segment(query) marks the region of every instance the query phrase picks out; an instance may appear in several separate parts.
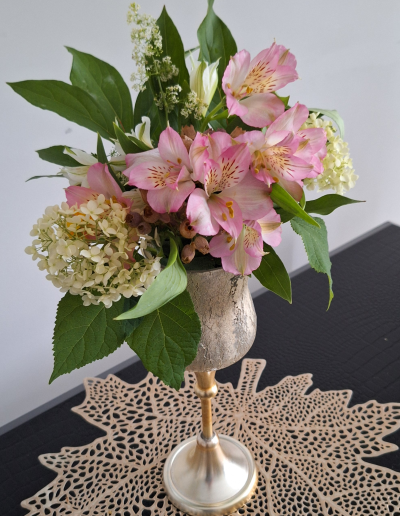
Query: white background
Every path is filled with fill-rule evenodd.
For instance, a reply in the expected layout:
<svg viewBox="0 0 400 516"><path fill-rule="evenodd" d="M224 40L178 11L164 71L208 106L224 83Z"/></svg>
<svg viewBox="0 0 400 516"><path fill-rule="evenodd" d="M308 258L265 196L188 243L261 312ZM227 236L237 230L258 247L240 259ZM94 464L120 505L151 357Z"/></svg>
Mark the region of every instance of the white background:
<svg viewBox="0 0 400 516"><path fill-rule="evenodd" d="M1 169L1 288L0 426L81 383L84 377L97 374L132 356L131 350L125 345L113 355L56 380L50 387L47 382L52 370L52 335L56 306L61 295L44 277L23 250L30 243L29 230L46 206L63 201L64 179L46 179L24 183L32 175L57 173L57 166L41 161L33 151L58 144L73 146L91 151L95 150L95 134L55 115L32 106L12 91L5 83L29 79L55 79L68 81L71 58L63 44L90 53L114 65L128 82L133 68L129 30L126 22L127 0L2 0L0 8L0 55ZM301 79L285 88L284 92L291 95L291 102L299 101L313 107L336 108L346 120L346 134L360 181L350 195L368 203L343 208L327 218L330 248L334 249L387 220L400 224L399 199L400 195L399 164L400 132L399 104L400 38L399 32L400 8L399 0L308 0L304 1L234 0L216 0L215 10L229 26L240 49L247 48L253 55L271 44L273 39L289 48L296 55ZM166 0L167 9L178 27L186 49L196 46L196 30L206 12L206 1ZM299 238L285 227L284 240L278 251L290 272L307 262ZM160 0L142 2L143 10L157 17L163 8Z"/></svg>

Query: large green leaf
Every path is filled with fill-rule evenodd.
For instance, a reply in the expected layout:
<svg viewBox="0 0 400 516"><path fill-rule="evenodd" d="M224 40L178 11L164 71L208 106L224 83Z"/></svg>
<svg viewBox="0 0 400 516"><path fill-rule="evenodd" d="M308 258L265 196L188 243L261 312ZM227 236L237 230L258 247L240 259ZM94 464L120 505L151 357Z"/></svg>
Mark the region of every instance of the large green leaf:
<svg viewBox="0 0 400 516"><path fill-rule="evenodd" d="M302 238L309 262L311 267L318 272L324 273L328 276L329 284L329 295L328 310L333 297L331 270L331 262L329 256L329 251L326 226L323 220L319 218L316 218L320 226L319 229L308 224L300 218L296 217L291 220L291 225L294 231Z"/></svg>
<svg viewBox="0 0 400 516"><path fill-rule="evenodd" d="M60 81L50 80L30 80L14 83L8 83L13 90L32 104L43 109L54 112L70 121L96 132L100 132L101 136L107 139L114 137L113 124L113 120L108 120L104 115L96 102L88 93L77 87Z"/></svg>
<svg viewBox="0 0 400 516"><path fill-rule="evenodd" d="M184 291L168 303L160 307L150 314L146 315L140 325L127 340L128 344L137 354L141 359L146 369L158 377L166 384L178 390L184 378L185 368L196 358L198 343L201 336L201 325L188 292Z"/></svg>
<svg viewBox="0 0 400 516"><path fill-rule="evenodd" d="M275 203L286 211L294 215L299 217L308 223L314 226L319 227L318 223L309 215L304 210L295 200L291 195L287 192L277 183L273 183L270 196L274 203Z"/></svg>
<svg viewBox="0 0 400 516"><path fill-rule="evenodd" d="M152 284L140 298L140 300L134 308L118 316L116 320L121 320L142 317L151 313L166 304L185 290L187 285L187 274L180 260L177 247L175 242L171 237L170 242L170 253L167 265L163 271L159 274Z"/></svg>
<svg viewBox="0 0 400 516"><path fill-rule="evenodd" d="M316 213L322 215L327 215L331 213L336 209L342 206L355 203L366 202L351 199L341 195L335 194L329 194L312 201L308 201L304 211L311 213Z"/></svg>
<svg viewBox="0 0 400 516"><path fill-rule="evenodd" d="M68 293L59 301L53 338L54 368L50 379L50 383L60 376L106 356L115 351L124 342L126 335L126 325L122 322L115 321L115 317L123 310L124 299L112 304L111 308L105 308L104 304L83 306L81 296L75 296Z"/></svg>
<svg viewBox="0 0 400 516"><path fill-rule="evenodd" d="M199 59L207 61L209 63L215 62L220 58L218 69L219 83L221 83L222 77L229 62L231 56L234 56L237 52L237 45L229 29L215 13L213 9L214 0L208 0L208 8L206 16L199 27L197 34L200 46L200 54Z"/></svg>
<svg viewBox="0 0 400 516"><path fill-rule="evenodd" d="M261 263L258 269L254 270L253 273L262 285L284 299L291 303L292 301L291 281L283 263L272 247L264 243L264 251L270 253L263 256Z"/></svg>
<svg viewBox="0 0 400 516"><path fill-rule="evenodd" d="M182 86L184 81L189 81L189 74L186 65L184 47L181 38L177 29L171 18L169 16L164 5L161 15L157 21L160 31L162 37L163 57L170 56L173 64L179 69L179 74L171 80L174 84L178 84Z"/></svg>
<svg viewBox="0 0 400 516"><path fill-rule="evenodd" d="M339 130L339 131L341 138L344 138L344 122L342 118L336 110L329 110L317 108L309 108L309 111L319 113L328 117L335 122Z"/></svg>
<svg viewBox="0 0 400 516"><path fill-rule="evenodd" d="M112 66L105 62L89 54L81 52L70 47L66 47L73 57L72 67L70 77L71 83L85 91L92 96L106 118L111 123L117 118L125 132L129 132L133 127L133 115L132 100L130 91L119 72Z"/></svg>
<svg viewBox="0 0 400 516"><path fill-rule="evenodd" d="M152 141L153 139L156 143L162 130L162 126L160 118L160 112L154 102L154 96L148 80L146 84L146 89L138 94L135 104L134 111L134 125L142 123L142 117L145 116L149 117L150 121L150 130Z"/></svg>
<svg viewBox="0 0 400 516"><path fill-rule="evenodd" d="M69 155L64 153L65 146L60 145L58 146L53 146L49 148L43 149L36 151L41 159L61 166L74 167L81 166L81 164Z"/></svg>

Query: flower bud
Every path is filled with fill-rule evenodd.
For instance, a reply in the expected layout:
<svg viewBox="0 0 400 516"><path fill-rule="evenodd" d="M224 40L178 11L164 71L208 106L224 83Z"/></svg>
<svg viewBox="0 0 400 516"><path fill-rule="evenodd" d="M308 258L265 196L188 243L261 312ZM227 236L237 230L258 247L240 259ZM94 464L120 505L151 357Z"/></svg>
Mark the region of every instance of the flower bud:
<svg viewBox="0 0 400 516"><path fill-rule="evenodd" d="M212 100L218 84L218 61L208 65L208 63L195 61L190 54L192 69L190 76L190 88L197 94L197 98L204 102L205 106L203 110L202 114L204 117Z"/></svg>
<svg viewBox="0 0 400 516"><path fill-rule="evenodd" d="M195 236L197 232L193 228L190 224L189 220L184 220L180 225L179 229L180 233L184 238L191 239Z"/></svg>
<svg viewBox="0 0 400 516"><path fill-rule="evenodd" d="M147 222L152 223L156 222L159 218L159 217L158 213L153 210L148 204L144 209L143 214L143 219Z"/></svg>
<svg viewBox="0 0 400 516"><path fill-rule="evenodd" d="M134 212L127 214L125 221L130 227L137 228L138 226L143 220L142 216L138 213L137 212Z"/></svg>
<svg viewBox="0 0 400 516"><path fill-rule="evenodd" d="M195 248L204 255L208 254L210 249L209 247L209 243L205 237L201 236L197 236L194 241Z"/></svg>
<svg viewBox="0 0 400 516"><path fill-rule="evenodd" d="M137 139L144 143L147 147L152 148L153 148L150 135L150 122L151 124L149 117L143 116L142 119L142 123L138 124L135 128L134 135Z"/></svg>
<svg viewBox="0 0 400 516"><path fill-rule="evenodd" d="M148 222L142 221L137 227L138 233L144 235L149 234L152 228L150 224Z"/></svg>
<svg viewBox="0 0 400 516"><path fill-rule="evenodd" d="M187 264L191 262L195 256L195 247L193 243L190 244L186 245L185 245L182 250L181 255L181 259L184 264Z"/></svg>
<svg viewBox="0 0 400 516"><path fill-rule="evenodd" d="M144 203L148 204L147 197L147 192L148 192L147 190L139 189L139 191L141 195L143 202L146 202Z"/></svg>

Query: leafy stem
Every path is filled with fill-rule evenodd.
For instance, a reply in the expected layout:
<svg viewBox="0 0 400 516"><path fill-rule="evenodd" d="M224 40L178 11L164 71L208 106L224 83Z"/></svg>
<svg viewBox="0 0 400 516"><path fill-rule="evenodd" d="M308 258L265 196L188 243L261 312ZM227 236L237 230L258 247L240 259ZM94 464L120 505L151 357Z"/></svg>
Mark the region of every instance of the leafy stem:
<svg viewBox="0 0 400 516"><path fill-rule="evenodd" d="M228 115L228 111L226 110L222 113L218 114L219 111L224 107L225 107L225 96L218 104L207 116L203 121L200 128L200 132L203 132L211 121L223 118L226 118Z"/></svg>

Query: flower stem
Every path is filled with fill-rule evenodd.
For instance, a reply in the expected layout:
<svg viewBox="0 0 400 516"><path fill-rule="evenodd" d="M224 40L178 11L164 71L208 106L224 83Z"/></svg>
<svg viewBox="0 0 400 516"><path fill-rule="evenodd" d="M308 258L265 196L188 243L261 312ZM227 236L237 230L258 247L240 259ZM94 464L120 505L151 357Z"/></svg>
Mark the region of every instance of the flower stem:
<svg viewBox="0 0 400 516"><path fill-rule="evenodd" d="M222 115L226 112L227 114L227 110L226 110L222 113L218 115L217 116L218 111L224 107L225 105L225 96L219 103L207 116L203 121L200 128L200 132L203 132L207 127L210 121L222 118L226 118L226 116L219 116Z"/></svg>

